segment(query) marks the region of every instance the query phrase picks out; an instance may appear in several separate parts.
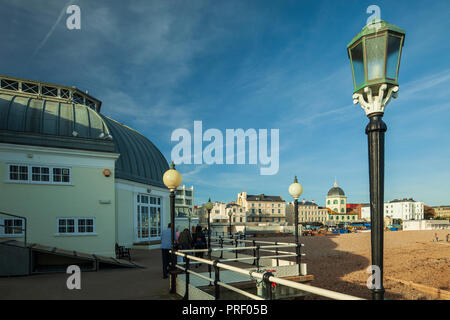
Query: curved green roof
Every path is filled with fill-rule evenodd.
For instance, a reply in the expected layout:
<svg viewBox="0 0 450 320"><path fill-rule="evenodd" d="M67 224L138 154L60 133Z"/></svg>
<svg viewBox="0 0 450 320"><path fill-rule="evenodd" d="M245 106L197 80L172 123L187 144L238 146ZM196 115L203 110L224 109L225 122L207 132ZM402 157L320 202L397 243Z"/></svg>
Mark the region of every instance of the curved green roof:
<svg viewBox="0 0 450 320"><path fill-rule="evenodd" d="M114 148L114 152L121 154L116 162L115 173L116 178L128 180L150 185L157 186L165 188L162 177L165 171L169 169L168 162L160 151L151 141L141 134L133 129L108 117L101 115L107 125L113 137Z"/></svg>
<svg viewBox="0 0 450 320"><path fill-rule="evenodd" d="M0 142L39 145L77 149L82 149L111 152L112 148L109 130L100 116L96 111L84 105L78 104L55 101L20 95L0 93L0 131L2 135Z"/></svg>

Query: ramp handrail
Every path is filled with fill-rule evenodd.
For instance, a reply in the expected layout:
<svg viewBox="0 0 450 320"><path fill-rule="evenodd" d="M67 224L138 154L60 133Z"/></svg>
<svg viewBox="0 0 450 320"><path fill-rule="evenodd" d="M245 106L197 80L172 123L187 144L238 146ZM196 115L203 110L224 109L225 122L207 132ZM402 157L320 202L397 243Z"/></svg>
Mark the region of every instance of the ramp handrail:
<svg viewBox="0 0 450 320"><path fill-rule="evenodd" d="M216 279L201 276L206 280L213 281L216 286L221 286L225 287L219 280L217 275L219 267L220 268L249 276L250 279L258 279L266 282L266 284L271 283L275 283L321 296L337 300L366 300L361 298L325 289L315 287L276 277L268 273L261 273L232 266L216 261L212 261L183 253L184 252L175 251L174 253L179 256L183 257L188 260L193 260L213 266L216 270ZM231 286L227 285L226 288L239 293L240 290ZM188 273L195 274L195 273L189 271L188 267L184 268L178 267ZM218 298L217 289L216 290L216 298ZM188 287L187 282L185 287Z"/></svg>

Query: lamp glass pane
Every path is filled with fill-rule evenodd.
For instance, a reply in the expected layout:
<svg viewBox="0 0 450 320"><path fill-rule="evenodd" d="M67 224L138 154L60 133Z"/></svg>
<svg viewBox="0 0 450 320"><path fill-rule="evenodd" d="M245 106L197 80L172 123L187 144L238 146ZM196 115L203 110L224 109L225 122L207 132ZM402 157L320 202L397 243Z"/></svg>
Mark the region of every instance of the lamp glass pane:
<svg viewBox="0 0 450 320"><path fill-rule="evenodd" d="M366 46L367 64L368 80L372 80L376 79L383 78L384 68L385 46L385 35L376 37L372 38L365 39Z"/></svg>
<svg viewBox="0 0 450 320"><path fill-rule="evenodd" d="M351 50L351 54L353 70L353 74L355 85L355 87L357 87L365 81L364 71L363 50L362 43L360 43L352 49Z"/></svg>
<svg viewBox="0 0 450 320"><path fill-rule="evenodd" d="M386 78L395 79L397 78L397 70L399 58L401 38L396 36L390 35L388 37L387 53L386 72Z"/></svg>

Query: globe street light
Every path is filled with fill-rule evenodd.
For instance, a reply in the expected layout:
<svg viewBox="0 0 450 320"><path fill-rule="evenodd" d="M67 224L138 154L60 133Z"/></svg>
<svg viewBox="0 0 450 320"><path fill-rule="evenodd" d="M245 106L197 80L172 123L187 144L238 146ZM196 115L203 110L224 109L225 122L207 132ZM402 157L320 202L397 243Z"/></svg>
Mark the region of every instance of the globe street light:
<svg viewBox="0 0 450 320"><path fill-rule="evenodd" d="M289 191L290 195L294 198L294 207L295 227L295 241L297 245L298 243L298 199L302 193L303 190L301 185L298 183L297 176L295 176L294 181L289 187Z"/></svg>
<svg viewBox="0 0 450 320"><path fill-rule="evenodd" d="M170 203L171 225L171 253L170 270L174 272L176 263L174 241L175 243L175 192L176 188L178 188L182 181L181 175L175 168L174 162L172 161L170 169L165 172L163 176L163 181L165 185L170 191ZM172 273L171 282L171 293L175 293L175 278Z"/></svg>
<svg viewBox="0 0 450 320"><path fill-rule="evenodd" d="M300 255L298 233L298 199L302 193L303 190L301 185L298 183L297 176L295 176L294 181L289 187L289 191L290 195L294 198L294 206L295 228L295 232L296 254L296 264L298 265L299 271L299 275L300 273Z"/></svg>
<svg viewBox="0 0 450 320"><path fill-rule="evenodd" d="M213 202L212 204L210 197L208 201L205 205L205 207L208 213L208 221L207 219L208 225L208 259L211 260L211 234L210 217L210 213L213 207ZM211 265L208 265L208 271L211 279ZM210 284L211 285L212 285L211 281Z"/></svg>
<svg viewBox="0 0 450 320"><path fill-rule="evenodd" d="M361 105L370 121L365 130L368 137L370 192L372 265L379 268L379 278L372 290L373 300L383 300L385 290L383 286L383 256L384 222L383 212L384 204L384 137L387 127L382 119L385 107L389 103L391 98L396 98L399 89L398 82L398 76L401 54L405 36L405 31L382 20L376 19L363 28L361 32L347 45L348 54L351 62L354 89L353 94L353 103ZM378 91L377 97L372 95Z"/></svg>
<svg viewBox="0 0 450 320"><path fill-rule="evenodd" d="M211 244L210 243L211 234L210 219L210 213L213 207L213 202L212 204L210 197L208 201L205 205L205 207L208 213L208 245L208 249L209 249Z"/></svg>
<svg viewBox="0 0 450 320"><path fill-rule="evenodd" d="M228 213L229 219L229 224L230 224L229 228L230 238L232 238L231 222L231 218L233 214L232 210L230 209Z"/></svg>

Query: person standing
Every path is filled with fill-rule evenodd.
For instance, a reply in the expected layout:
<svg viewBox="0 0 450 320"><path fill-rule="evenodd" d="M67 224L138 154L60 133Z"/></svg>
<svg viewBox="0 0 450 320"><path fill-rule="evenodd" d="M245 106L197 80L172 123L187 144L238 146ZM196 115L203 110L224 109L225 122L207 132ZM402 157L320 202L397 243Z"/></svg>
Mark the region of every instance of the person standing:
<svg viewBox="0 0 450 320"><path fill-rule="evenodd" d="M161 247L162 255L163 273L163 277L164 279L168 278L168 272L169 264L171 257L170 250L172 249L171 232L171 223L168 223L168 228L162 231L161 236ZM177 238L177 235L174 236ZM176 238L175 241L177 240Z"/></svg>
<svg viewBox="0 0 450 320"><path fill-rule="evenodd" d="M193 241L192 236L190 232L186 227L181 233L179 237L178 242L179 245L181 250L184 250L191 249Z"/></svg>
<svg viewBox="0 0 450 320"><path fill-rule="evenodd" d="M200 225L197 225L194 238L194 248L197 249L206 249L206 239L203 231L201 226ZM196 256L200 258L203 258L204 252L196 252ZM196 267L202 266L201 265L201 264L197 264Z"/></svg>
<svg viewBox="0 0 450 320"><path fill-rule="evenodd" d="M437 243L439 240L437 232L435 232L435 239Z"/></svg>

